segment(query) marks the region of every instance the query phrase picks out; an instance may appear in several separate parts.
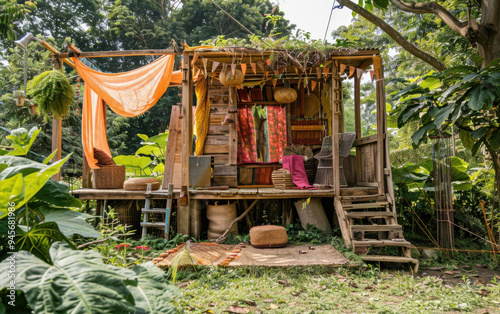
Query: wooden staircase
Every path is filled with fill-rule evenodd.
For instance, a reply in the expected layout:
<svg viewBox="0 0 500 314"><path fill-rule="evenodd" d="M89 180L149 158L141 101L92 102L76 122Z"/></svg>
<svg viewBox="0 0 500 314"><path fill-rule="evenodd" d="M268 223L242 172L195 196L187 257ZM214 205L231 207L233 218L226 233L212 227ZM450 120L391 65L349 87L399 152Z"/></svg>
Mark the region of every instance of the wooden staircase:
<svg viewBox="0 0 500 314"><path fill-rule="evenodd" d="M362 196L344 196L336 197L336 209L340 222L341 218L345 223L344 227L347 231L343 233L344 240L348 237L346 242L352 246L355 252L362 255L363 261L382 262L412 263L414 272L418 270L419 261L411 257L411 243L405 240L403 234L402 226L398 224L396 213L387 196L383 195L364 195ZM369 255L371 247L379 248L386 247L397 247L399 252L399 256L381 255Z"/></svg>

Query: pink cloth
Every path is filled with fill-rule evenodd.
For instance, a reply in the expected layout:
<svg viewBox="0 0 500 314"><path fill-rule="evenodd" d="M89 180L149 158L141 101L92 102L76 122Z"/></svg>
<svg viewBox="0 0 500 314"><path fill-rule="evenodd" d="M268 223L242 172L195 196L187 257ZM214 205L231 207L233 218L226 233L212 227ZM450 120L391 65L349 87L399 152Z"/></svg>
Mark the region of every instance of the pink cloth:
<svg viewBox="0 0 500 314"><path fill-rule="evenodd" d="M305 170L303 159L303 156L299 155L292 155L290 156L283 156L282 162L283 164L283 168L290 171L292 180L295 185L300 189L314 189L309 183Z"/></svg>

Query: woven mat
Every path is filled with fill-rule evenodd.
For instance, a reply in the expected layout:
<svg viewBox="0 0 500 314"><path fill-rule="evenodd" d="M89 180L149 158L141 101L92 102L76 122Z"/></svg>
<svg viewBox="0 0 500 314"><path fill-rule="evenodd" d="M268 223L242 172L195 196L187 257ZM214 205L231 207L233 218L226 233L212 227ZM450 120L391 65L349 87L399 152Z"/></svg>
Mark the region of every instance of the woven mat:
<svg viewBox="0 0 500 314"><path fill-rule="evenodd" d="M346 258L331 245L327 244L314 246L315 250L310 250L308 244L302 245L288 245L283 248L255 248L251 246L248 246L243 249L237 259L230 262L229 266L294 266L317 265L325 265L336 266L345 264L349 262ZM307 252L304 254L299 254L299 251Z"/></svg>
<svg viewBox="0 0 500 314"><path fill-rule="evenodd" d="M241 250L245 245L242 243L238 245L227 245L211 243L190 243L187 248L185 242L175 248L159 255L159 257L154 259L153 262L159 267L167 267L171 266L173 261L176 256L181 255L178 265L182 266L199 265L215 265L228 266L230 261L237 257Z"/></svg>

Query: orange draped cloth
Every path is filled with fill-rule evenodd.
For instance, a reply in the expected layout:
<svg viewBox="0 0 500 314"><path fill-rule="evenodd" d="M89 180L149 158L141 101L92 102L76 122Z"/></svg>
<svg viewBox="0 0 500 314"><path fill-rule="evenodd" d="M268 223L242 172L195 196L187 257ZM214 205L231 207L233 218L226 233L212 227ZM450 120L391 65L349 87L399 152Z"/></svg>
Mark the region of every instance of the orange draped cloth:
<svg viewBox="0 0 500 314"><path fill-rule="evenodd" d="M111 156L106 133L106 104L118 115L126 117L132 117L142 114L153 106L165 92L169 86L180 85L182 78L181 70L173 73L174 55L166 55L147 65L132 71L114 74L98 72L87 67L78 58L71 58L74 63L78 73L85 83L82 116L82 142L85 155L90 168L98 168L97 161L94 157L94 148L101 149Z"/></svg>

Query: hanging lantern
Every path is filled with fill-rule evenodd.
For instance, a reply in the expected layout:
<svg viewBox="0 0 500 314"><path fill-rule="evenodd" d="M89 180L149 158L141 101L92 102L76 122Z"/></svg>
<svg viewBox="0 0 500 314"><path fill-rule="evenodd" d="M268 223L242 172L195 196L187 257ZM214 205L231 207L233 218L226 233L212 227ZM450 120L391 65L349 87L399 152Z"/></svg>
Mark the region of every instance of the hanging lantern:
<svg viewBox="0 0 500 314"><path fill-rule="evenodd" d="M36 104L32 104L28 105L28 108L31 115L36 115L37 113L38 104L34 103Z"/></svg>
<svg viewBox="0 0 500 314"><path fill-rule="evenodd" d="M18 90L13 93L13 95L16 103L16 107L17 106L21 107L24 106L24 102L27 98L26 94L22 90Z"/></svg>
<svg viewBox="0 0 500 314"><path fill-rule="evenodd" d="M277 102L282 103L290 103L294 102L297 98L297 93L295 89L288 87L279 87L275 89L274 94L274 98Z"/></svg>
<svg viewBox="0 0 500 314"><path fill-rule="evenodd" d="M219 78L220 81L223 85L228 86L233 86L240 85L242 84L244 80L244 76L241 70L237 69L234 70L234 75L232 69L229 69L225 71L221 71Z"/></svg>

